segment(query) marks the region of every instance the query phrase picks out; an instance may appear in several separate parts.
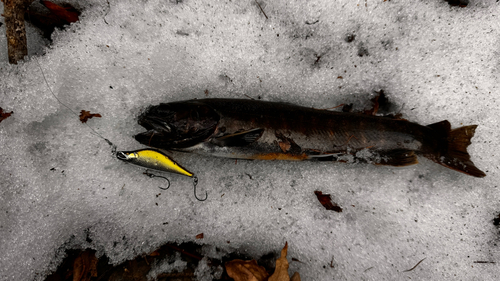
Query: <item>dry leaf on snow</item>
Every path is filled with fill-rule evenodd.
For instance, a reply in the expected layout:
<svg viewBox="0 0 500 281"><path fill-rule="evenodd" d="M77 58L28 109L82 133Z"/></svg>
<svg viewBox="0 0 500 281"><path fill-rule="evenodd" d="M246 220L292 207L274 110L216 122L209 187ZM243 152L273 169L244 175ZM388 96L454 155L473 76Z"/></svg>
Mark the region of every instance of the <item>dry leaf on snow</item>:
<svg viewBox="0 0 500 281"><path fill-rule="evenodd" d="M330 194L324 194L320 191L316 191L314 192L321 204L328 210L332 210L338 212L342 212L342 209L338 204L331 201L331 197Z"/></svg>
<svg viewBox="0 0 500 281"><path fill-rule="evenodd" d="M67 4L68 5L67 7L63 7L49 1L40 1L43 5L51 11L54 15L62 20L66 21L67 23L71 23L75 22L79 20L79 14L71 5Z"/></svg>
<svg viewBox="0 0 500 281"><path fill-rule="evenodd" d="M260 281L267 280L268 276L269 276L267 272L264 267L258 265L256 260L245 261L241 260L234 260L226 263L225 265L228 276L232 278L236 281Z"/></svg>
<svg viewBox="0 0 500 281"><path fill-rule="evenodd" d="M0 106L0 122L1 122L5 119L9 117L13 112L12 110L10 113L8 112L4 112L2 108Z"/></svg>
<svg viewBox="0 0 500 281"><path fill-rule="evenodd" d="M296 271L290 279L288 272L289 265L286 257L287 255L288 244L286 242L285 245L281 252L280 258L277 259L276 263L276 267L274 273L268 278L268 274L264 267L258 265L255 260L247 261L239 260L235 260L225 263L227 274L236 281L263 281L267 280L272 281L300 281L300 276Z"/></svg>
<svg viewBox="0 0 500 281"><path fill-rule="evenodd" d="M79 117L81 122L84 123L85 123L90 119L94 117L102 117L101 115L97 113L92 113L91 115L90 111L81 110Z"/></svg>
<svg viewBox="0 0 500 281"><path fill-rule="evenodd" d="M288 274L288 269L289 265L286 257L287 255L288 244L286 242L284 247L281 252L280 258L277 259L276 264L275 272L273 274L269 279L269 281L289 281L290 279L289 275Z"/></svg>

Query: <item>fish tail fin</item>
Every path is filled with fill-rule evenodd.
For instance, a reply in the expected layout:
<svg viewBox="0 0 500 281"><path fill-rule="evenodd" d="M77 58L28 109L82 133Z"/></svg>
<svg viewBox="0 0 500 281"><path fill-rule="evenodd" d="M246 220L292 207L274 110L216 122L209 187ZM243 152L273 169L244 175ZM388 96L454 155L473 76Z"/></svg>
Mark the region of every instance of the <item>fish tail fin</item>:
<svg viewBox="0 0 500 281"><path fill-rule="evenodd" d="M447 120L427 126L436 130L437 133L442 135L443 142L437 154L438 155L426 155L426 157L443 166L475 177L485 177L486 175L483 171L479 170L470 159L470 155L467 151L467 147L471 144L471 139L474 135L477 125L464 126L456 129L451 130L451 126Z"/></svg>

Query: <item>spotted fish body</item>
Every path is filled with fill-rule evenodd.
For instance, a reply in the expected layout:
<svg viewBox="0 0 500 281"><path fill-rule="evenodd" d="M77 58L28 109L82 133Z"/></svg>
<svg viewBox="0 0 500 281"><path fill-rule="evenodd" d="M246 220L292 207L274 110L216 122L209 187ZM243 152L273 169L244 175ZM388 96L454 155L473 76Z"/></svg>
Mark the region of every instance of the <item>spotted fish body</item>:
<svg viewBox="0 0 500 281"><path fill-rule="evenodd" d="M443 166L477 177L484 177L484 173L474 166L466 150L477 126L467 126L451 130L450 124L447 120L426 126L399 119L356 113L348 113L314 109L286 103L233 99L202 99L159 104L148 108L137 120L148 131L134 136L140 143L156 148L183 151L229 158L275 160L304 160L309 159L346 161L357 160L383 165L404 166L418 163L417 155L422 155Z"/></svg>

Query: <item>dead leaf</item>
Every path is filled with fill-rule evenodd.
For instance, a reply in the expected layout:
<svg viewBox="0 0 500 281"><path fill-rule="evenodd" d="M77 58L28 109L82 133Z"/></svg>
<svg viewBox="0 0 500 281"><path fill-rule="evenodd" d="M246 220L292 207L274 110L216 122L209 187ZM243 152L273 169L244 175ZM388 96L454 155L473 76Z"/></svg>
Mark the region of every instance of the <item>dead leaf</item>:
<svg viewBox="0 0 500 281"><path fill-rule="evenodd" d="M154 251L150 253L149 256L153 257L156 256L160 256L160 253L158 251Z"/></svg>
<svg viewBox="0 0 500 281"><path fill-rule="evenodd" d="M40 1L46 8L40 8L36 6L32 6L28 9L27 14L26 20L28 21L43 32L43 36L51 42L51 36L54 31L56 27L61 29L70 23L78 21L78 19L80 12L72 6L66 3L59 5L53 3L49 1Z"/></svg>
<svg viewBox="0 0 500 281"><path fill-rule="evenodd" d="M95 256L94 252L87 250L79 255L75 260L73 264L73 281L90 281L92 277L97 277L97 264L98 260Z"/></svg>
<svg viewBox="0 0 500 281"><path fill-rule="evenodd" d="M234 260L226 263L225 265L228 276L232 278L236 281L260 281L267 280L268 276L269 276L267 272L264 267L258 265L255 260L246 261L240 260Z"/></svg>
<svg viewBox="0 0 500 281"><path fill-rule="evenodd" d="M288 269L289 265L286 257L287 255L288 244L286 242L284 247L281 252L280 258L277 259L276 263L276 267L274 273L270 276L269 281L289 281L290 279L289 275L288 274Z"/></svg>
<svg viewBox="0 0 500 281"><path fill-rule="evenodd" d="M69 3L67 7L63 7L56 4L50 1L40 1L43 5L51 11L51 13L62 20L66 21L68 24L71 23L75 22L79 20L79 14L76 10L76 9L69 5Z"/></svg>
<svg viewBox="0 0 500 281"><path fill-rule="evenodd" d="M338 212L342 212L342 209L338 204L331 201L331 197L330 194L324 194L320 191L316 191L314 192L321 204L328 210L332 210Z"/></svg>
<svg viewBox="0 0 500 281"><path fill-rule="evenodd" d="M287 141L283 142L279 142L279 145L281 149L284 152L282 153L287 153L290 148L291 148L291 144Z"/></svg>
<svg viewBox="0 0 500 281"><path fill-rule="evenodd" d="M295 272L290 279L290 281L301 281L300 276L301 275L297 272Z"/></svg>
<svg viewBox="0 0 500 281"><path fill-rule="evenodd" d="M0 122L1 122L5 119L9 117L13 112L12 110L10 113L8 112L3 112L3 110L0 106Z"/></svg>
<svg viewBox="0 0 500 281"><path fill-rule="evenodd" d="M204 238L204 234L202 233L196 235L196 239L203 239Z"/></svg>
<svg viewBox="0 0 500 281"><path fill-rule="evenodd" d="M81 122L84 123L85 123L90 119L94 117L102 117L101 115L97 113L92 113L91 115L90 111L81 110L79 117Z"/></svg>

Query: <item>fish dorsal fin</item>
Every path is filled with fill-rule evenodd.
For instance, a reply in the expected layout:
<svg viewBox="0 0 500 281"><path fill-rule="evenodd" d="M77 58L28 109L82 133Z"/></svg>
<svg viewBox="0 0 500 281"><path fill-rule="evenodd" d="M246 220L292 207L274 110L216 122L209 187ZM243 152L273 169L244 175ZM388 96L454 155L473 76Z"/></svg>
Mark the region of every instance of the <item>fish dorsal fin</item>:
<svg viewBox="0 0 500 281"><path fill-rule="evenodd" d="M264 129L260 128L253 129L244 131L232 134L223 136L215 139L211 142L219 146L235 147L240 146L245 146L251 144L256 141L263 135Z"/></svg>
<svg viewBox="0 0 500 281"><path fill-rule="evenodd" d="M382 154L386 157L376 164L382 165L397 166L399 167L413 165L418 163L418 160L416 155L414 151L410 150L394 150Z"/></svg>

